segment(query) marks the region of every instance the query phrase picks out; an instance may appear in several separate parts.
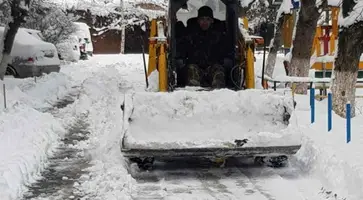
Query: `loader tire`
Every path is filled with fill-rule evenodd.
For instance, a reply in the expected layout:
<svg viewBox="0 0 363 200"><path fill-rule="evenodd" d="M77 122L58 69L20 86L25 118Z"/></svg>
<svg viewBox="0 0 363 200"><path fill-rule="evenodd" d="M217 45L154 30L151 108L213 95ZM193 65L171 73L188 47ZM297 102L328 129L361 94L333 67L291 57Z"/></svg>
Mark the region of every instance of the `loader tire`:
<svg viewBox="0 0 363 200"><path fill-rule="evenodd" d="M139 158L130 158L130 161L135 163L137 164L139 169L141 170L145 170L146 171L152 169L154 161L154 158L150 157L148 157L143 159Z"/></svg>
<svg viewBox="0 0 363 200"><path fill-rule="evenodd" d="M271 157L268 159L267 166L275 168L285 167L288 163L288 157L286 156L277 156L275 157Z"/></svg>
<svg viewBox="0 0 363 200"><path fill-rule="evenodd" d="M255 157L255 161L254 159L255 164L261 165L265 165L269 167L276 168L284 167L287 166L288 162L288 157L284 155L282 156L265 157L263 156Z"/></svg>

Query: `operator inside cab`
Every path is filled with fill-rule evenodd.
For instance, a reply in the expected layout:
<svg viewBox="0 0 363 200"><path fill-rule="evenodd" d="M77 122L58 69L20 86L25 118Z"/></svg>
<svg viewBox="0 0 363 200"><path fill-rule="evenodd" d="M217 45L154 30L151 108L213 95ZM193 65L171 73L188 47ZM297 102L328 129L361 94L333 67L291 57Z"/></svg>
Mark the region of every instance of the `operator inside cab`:
<svg viewBox="0 0 363 200"><path fill-rule="evenodd" d="M212 9L207 6L203 6L198 11L197 22L197 26L192 29L188 28L189 32L179 43L184 49L183 58L178 60L178 66L182 67L186 78L185 82L187 86L196 86L216 88L224 88L226 85L226 71L231 68L232 60L228 59L226 55L227 53L225 46L226 45L224 32L219 30L215 25L215 21Z"/></svg>

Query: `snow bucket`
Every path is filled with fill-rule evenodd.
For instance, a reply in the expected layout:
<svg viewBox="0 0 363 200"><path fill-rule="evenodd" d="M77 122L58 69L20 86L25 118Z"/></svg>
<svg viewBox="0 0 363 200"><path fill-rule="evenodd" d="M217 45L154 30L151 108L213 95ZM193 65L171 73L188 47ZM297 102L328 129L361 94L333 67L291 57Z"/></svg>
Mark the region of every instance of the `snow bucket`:
<svg viewBox="0 0 363 200"><path fill-rule="evenodd" d="M146 156L196 156L216 155L218 151L225 156L231 156L235 155L246 156L279 154L295 154L300 147L301 141L301 135L298 131L295 117L293 113L293 99L273 91L261 90L255 90L233 91L224 89L209 91L177 91L170 93L141 92L126 94L123 106L124 114L122 135L122 149L126 157L145 155Z"/></svg>

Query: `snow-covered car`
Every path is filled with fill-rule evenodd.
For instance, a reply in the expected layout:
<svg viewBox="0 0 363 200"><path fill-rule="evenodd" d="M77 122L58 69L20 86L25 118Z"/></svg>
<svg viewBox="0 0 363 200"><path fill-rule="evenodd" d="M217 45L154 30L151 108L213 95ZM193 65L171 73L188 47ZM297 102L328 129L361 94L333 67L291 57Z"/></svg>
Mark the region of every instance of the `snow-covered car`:
<svg viewBox="0 0 363 200"><path fill-rule="evenodd" d="M11 53L12 60L7 70L7 75L13 75L14 77L23 78L36 76L40 76L44 73L59 72L60 70L60 61L58 57L58 53L56 47L51 43L46 42L38 39L22 29L19 29L15 37ZM0 27L0 38L4 38L4 27Z"/></svg>
<svg viewBox="0 0 363 200"><path fill-rule="evenodd" d="M74 35L70 35L68 38L56 44L56 46L60 55L61 55L61 58L67 61L77 62L80 58L80 54L81 54L79 45L79 41L78 37Z"/></svg>
<svg viewBox="0 0 363 200"><path fill-rule="evenodd" d="M77 28L77 30L75 33L75 34L79 39L80 48L84 50L88 55L92 56L93 54L93 46L91 38L91 34L89 28L90 28L87 24L80 22L74 22Z"/></svg>

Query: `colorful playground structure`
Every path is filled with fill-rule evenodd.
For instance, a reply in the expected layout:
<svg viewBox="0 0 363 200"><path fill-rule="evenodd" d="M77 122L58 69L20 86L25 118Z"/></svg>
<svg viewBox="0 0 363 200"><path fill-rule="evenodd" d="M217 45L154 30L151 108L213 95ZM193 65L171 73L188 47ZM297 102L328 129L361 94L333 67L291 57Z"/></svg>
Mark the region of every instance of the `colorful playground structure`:
<svg viewBox="0 0 363 200"><path fill-rule="evenodd" d="M316 28L316 33L314 38L312 51L311 54L311 60L310 77L315 78L331 78L332 72L334 65L335 54L337 49L338 37L338 19L340 8L335 6L330 6L324 11L325 17L324 22L319 24ZM292 37L294 25L297 18L296 10L299 7L294 5L294 8L292 9L290 14L285 14L284 18L283 31L283 43L285 50L285 55L288 53L292 45ZM328 86L329 88L329 83L316 83L315 88L319 89L322 94L326 96L326 90ZM358 79L363 79L363 56L361 56L359 64ZM358 83L356 87L362 87L362 85Z"/></svg>

